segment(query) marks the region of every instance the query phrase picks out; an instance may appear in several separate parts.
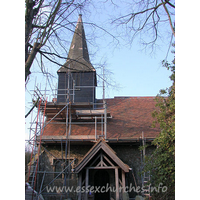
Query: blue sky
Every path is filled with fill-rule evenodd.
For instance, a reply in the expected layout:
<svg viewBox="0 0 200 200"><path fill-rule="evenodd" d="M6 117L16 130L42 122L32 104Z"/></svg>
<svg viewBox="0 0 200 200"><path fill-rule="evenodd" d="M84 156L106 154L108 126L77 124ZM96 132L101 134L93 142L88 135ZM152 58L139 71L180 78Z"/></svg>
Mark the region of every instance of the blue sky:
<svg viewBox="0 0 200 200"><path fill-rule="evenodd" d="M152 57L149 55L144 53L137 50L137 46L130 49L126 48L120 49L115 51L113 55L108 56L108 67L113 73L113 77L115 81L119 88L107 88L106 93L106 97L112 98L115 96L156 96L159 92L160 89L164 89L170 86L171 82L169 78L170 73L166 68L162 67L161 61L166 55L166 51L160 51L156 54L160 57L158 58ZM101 98L101 91L99 91L98 97Z"/></svg>
<svg viewBox="0 0 200 200"><path fill-rule="evenodd" d="M147 34L139 35L130 43L129 42L132 35L124 30L128 27L122 26L116 26L116 24L111 24L110 22L121 15L125 15L130 12L134 12L137 8L132 4L126 4L131 2L118 0L119 1L112 1L119 6L114 5L109 1L103 4L98 2L92 12L83 14L83 21L96 23L107 30L119 40L119 44L112 37L97 29L96 32L98 36L102 33L103 36L99 37L96 41L99 46L99 51L91 59L94 63L102 59L106 61L106 68L114 74L111 77L118 87L108 87L106 90L106 97L111 98L115 96L156 96L159 92L159 90L170 86L171 82L169 78L171 72L164 68L161 63L167 56L167 60L171 61L174 56L171 52L172 48L168 52L171 35L171 31L168 23L160 27L159 33L163 38L158 38L156 46L152 53L150 46L144 50L144 45L141 45L141 41L148 40L151 36ZM97 98L102 98L102 89L98 87ZM86 36L91 27L86 24L85 28ZM93 46L88 43L89 51L93 52Z"/></svg>

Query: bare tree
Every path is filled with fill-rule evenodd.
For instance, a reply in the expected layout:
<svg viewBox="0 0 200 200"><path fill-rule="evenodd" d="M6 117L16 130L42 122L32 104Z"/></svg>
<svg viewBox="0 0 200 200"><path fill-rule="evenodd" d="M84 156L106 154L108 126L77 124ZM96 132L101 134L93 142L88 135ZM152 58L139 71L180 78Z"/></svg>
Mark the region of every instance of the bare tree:
<svg viewBox="0 0 200 200"><path fill-rule="evenodd" d="M60 56L59 49L66 51L64 44L66 42L61 36L64 30L72 31L74 30L70 27L74 27L74 22L70 20L70 16L74 13L74 11L80 8L82 9L90 0L26 0L25 9L25 82L29 76L31 67L37 53L39 53L44 57L52 62L58 64L54 58L54 57L66 59L67 58Z"/></svg>
<svg viewBox="0 0 200 200"><path fill-rule="evenodd" d="M148 38L148 41L144 41L144 37L140 37L142 38L142 43L145 45L155 45L158 38L159 37L163 38L165 36L161 35L167 33L162 30L167 30L169 26L170 27L173 37L175 37L175 17L174 19L175 11L175 4L174 0L133 0L132 2L128 1L127 3L128 7L125 14L122 13L121 15L116 17L111 23L115 24L119 27L124 26L123 30L127 30L125 34L131 35L131 43L137 34L145 34L146 38Z"/></svg>

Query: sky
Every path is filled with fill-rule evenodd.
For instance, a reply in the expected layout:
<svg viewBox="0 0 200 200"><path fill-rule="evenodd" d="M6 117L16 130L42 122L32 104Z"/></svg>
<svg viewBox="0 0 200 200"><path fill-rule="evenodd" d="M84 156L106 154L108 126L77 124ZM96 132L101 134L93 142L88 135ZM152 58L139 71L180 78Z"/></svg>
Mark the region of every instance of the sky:
<svg viewBox="0 0 200 200"><path fill-rule="evenodd" d="M115 96L156 96L159 92L160 89L164 89L170 86L171 82L168 76L172 73L162 66L161 62L164 57L166 52L162 51L158 52L159 58L154 58L139 51L138 51L136 47L130 48L132 49L125 48L117 50L112 55L108 57L108 67L113 73L113 77L115 82L118 87L114 88L108 87L106 91L106 95L108 98L112 98ZM98 97L101 98L101 91L99 91Z"/></svg>

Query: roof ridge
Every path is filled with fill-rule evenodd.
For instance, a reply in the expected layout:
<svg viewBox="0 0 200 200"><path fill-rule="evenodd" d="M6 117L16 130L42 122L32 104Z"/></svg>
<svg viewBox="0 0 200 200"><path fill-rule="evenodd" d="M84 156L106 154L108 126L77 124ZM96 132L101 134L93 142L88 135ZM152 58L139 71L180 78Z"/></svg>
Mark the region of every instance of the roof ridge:
<svg viewBox="0 0 200 200"><path fill-rule="evenodd" d="M112 98L105 98L105 100L113 100L116 99L114 100L119 99L154 99L157 97L155 96L115 96ZM102 99L96 99L99 101L104 100Z"/></svg>

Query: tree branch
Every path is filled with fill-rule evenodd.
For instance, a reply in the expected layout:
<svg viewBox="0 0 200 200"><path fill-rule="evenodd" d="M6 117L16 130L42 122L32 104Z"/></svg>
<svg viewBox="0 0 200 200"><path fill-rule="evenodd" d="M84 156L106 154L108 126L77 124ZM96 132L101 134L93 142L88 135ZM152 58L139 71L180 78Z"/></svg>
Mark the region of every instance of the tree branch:
<svg viewBox="0 0 200 200"><path fill-rule="evenodd" d="M167 8L165 4L167 3L165 2L163 2L163 0L161 0L162 2L162 4L167 14L169 21L172 32L175 38L175 32L171 19L170 15Z"/></svg>
<svg viewBox="0 0 200 200"><path fill-rule="evenodd" d="M38 46L39 48L39 43L37 43L35 42L32 48L31 52L28 57L28 58L25 63L25 82L27 78L30 73L30 69L34 59L35 59L35 57L39 49Z"/></svg>
<svg viewBox="0 0 200 200"><path fill-rule="evenodd" d="M37 105L38 102L40 98L39 96L38 98L31 109L29 111L25 116L25 118L28 117L28 116Z"/></svg>
<svg viewBox="0 0 200 200"><path fill-rule="evenodd" d="M128 23L132 18L134 21L135 16L141 14L145 13L151 10L155 10L154 11L158 9L163 3L160 3L161 4L159 4L156 6L143 10L139 12L129 14L118 18L111 22L113 23L119 20L127 17L131 15L131 16L128 20L128 21L124 23ZM165 5L167 2L164 3Z"/></svg>
<svg viewBox="0 0 200 200"><path fill-rule="evenodd" d="M41 26L33 24L32 27L35 28L45 29L45 26Z"/></svg>
<svg viewBox="0 0 200 200"><path fill-rule="evenodd" d="M175 8L175 4L174 6L171 2L168 1L170 0L165 0L166 3L172 7Z"/></svg>
<svg viewBox="0 0 200 200"><path fill-rule="evenodd" d="M52 55L56 56L62 59L67 59L67 57L64 57L59 55L55 53L49 52L45 52L40 50L39 52L43 55L45 54Z"/></svg>
<svg viewBox="0 0 200 200"><path fill-rule="evenodd" d="M56 15L61 5L62 0L59 0L54 11L53 11L52 15L50 15L48 19L46 25L46 29L45 27L43 34L42 32L42 36L40 44L42 44L39 46L43 46L45 44L49 37L48 37L52 28L52 26L53 26ZM44 41L45 36L46 38ZM47 30L48 27L48 32Z"/></svg>

